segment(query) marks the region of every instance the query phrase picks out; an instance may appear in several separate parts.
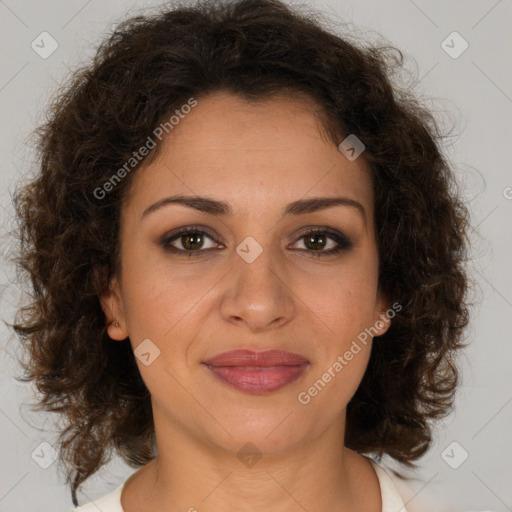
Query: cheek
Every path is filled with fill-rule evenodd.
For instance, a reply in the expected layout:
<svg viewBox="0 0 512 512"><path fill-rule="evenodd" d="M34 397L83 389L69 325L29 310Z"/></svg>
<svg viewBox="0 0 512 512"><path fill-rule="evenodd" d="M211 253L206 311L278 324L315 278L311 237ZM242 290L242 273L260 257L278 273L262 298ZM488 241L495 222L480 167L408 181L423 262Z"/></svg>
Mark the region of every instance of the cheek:
<svg viewBox="0 0 512 512"><path fill-rule="evenodd" d="M312 372L310 378L299 391L296 398L297 403L303 418L315 418L315 422L319 425L330 426L345 409L357 390L364 375L368 362L370 351L370 347L362 347L360 352L349 361L343 359L343 354L336 354L324 365Z"/></svg>
<svg viewBox="0 0 512 512"><path fill-rule="evenodd" d="M340 341L353 337L373 323L376 303L377 289L377 274L370 265L355 265L330 269L322 275L309 276L302 280L297 292L330 332Z"/></svg>
<svg viewBox="0 0 512 512"><path fill-rule="evenodd" d="M370 315L367 307L364 303L365 294L352 294L350 288L344 289L340 282L335 299L328 301L332 309L322 311L318 314L329 329L324 329L325 334L317 339L316 359L309 376L299 390L296 399L305 416L317 418L319 423L326 426L334 422L346 407L356 392L366 371L372 348L372 338L364 331Z"/></svg>
<svg viewBox="0 0 512 512"><path fill-rule="evenodd" d="M145 252L135 247L126 253L125 266L126 285L123 294L128 298L124 306L125 313L129 319L130 333L134 341L152 337L163 342L170 339L183 320L197 315L196 309L200 306L200 302L216 284L219 280L219 276L207 269L200 271L201 264L194 263L173 265L171 260L160 258L148 262L146 247Z"/></svg>
<svg viewBox="0 0 512 512"><path fill-rule="evenodd" d="M194 341L201 337L199 333L205 324L205 318L213 306L214 295L213 290L218 279L213 279L211 273L203 278L180 275L168 275L163 275L157 268L140 274L131 284L127 294L130 298L126 305L126 314L129 319L130 340L136 356L145 342L149 350L144 349L145 354L149 351L154 362L148 365L144 364L144 357L136 360L141 375L149 390L157 401L165 401L166 397L181 400L187 398L181 394L179 383L187 382L189 375L192 356L188 351L194 347Z"/></svg>

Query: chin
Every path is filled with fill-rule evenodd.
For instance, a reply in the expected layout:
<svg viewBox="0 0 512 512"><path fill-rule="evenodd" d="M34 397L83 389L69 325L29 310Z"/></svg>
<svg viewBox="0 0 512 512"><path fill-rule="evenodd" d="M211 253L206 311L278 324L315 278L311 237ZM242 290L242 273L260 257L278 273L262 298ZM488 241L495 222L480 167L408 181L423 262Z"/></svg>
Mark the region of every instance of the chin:
<svg viewBox="0 0 512 512"><path fill-rule="evenodd" d="M269 411L262 414L261 410L247 411L241 415L232 411L232 421L226 421L222 424L229 434L223 429L216 429L210 434L216 434L212 440L215 444L235 453L248 443L252 444L260 451L266 454L278 454L289 450L298 443L303 442L305 438L312 436L315 429L314 424L309 431L307 420L301 421L291 407L273 413Z"/></svg>

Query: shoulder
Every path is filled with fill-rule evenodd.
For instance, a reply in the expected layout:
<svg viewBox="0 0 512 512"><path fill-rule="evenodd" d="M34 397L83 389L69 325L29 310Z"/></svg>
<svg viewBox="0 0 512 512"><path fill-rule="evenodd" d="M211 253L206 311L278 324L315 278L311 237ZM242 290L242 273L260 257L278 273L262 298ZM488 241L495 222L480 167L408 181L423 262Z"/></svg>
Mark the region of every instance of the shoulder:
<svg viewBox="0 0 512 512"><path fill-rule="evenodd" d="M103 512L124 512L121 506L121 495L124 483L112 491L98 499L92 501L88 503L78 507L72 510L72 512L98 512L99 509Z"/></svg>
<svg viewBox="0 0 512 512"><path fill-rule="evenodd" d="M381 466L374 460L368 457L368 459L376 472L381 490L382 506L382 512L392 512L399 510L402 512L407 512L404 503L393 482L391 475Z"/></svg>

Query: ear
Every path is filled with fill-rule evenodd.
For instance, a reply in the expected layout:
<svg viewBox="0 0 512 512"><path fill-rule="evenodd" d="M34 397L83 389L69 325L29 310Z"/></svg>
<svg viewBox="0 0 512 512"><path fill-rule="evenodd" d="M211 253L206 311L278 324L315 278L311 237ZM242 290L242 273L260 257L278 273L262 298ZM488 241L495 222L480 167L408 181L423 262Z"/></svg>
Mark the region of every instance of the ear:
<svg viewBox="0 0 512 512"><path fill-rule="evenodd" d="M379 290L376 305L374 319L374 329L376 332L375 336L380 336L384 334L389 328L391 324L391 320L395 315L395 310L391 306L390 302L386 296ZM398 311L402 308L400 307Z"/></svg>
<svg viewBox="0 0 512 512"><path fill-rule="evenodd" d="M100 299L100 303L106 319L107 332L112 340L125 340L129 335L127 329L123 306L120 293L120 287L116 276L114 276L109 283L108 289L101 294Z"/></svg>

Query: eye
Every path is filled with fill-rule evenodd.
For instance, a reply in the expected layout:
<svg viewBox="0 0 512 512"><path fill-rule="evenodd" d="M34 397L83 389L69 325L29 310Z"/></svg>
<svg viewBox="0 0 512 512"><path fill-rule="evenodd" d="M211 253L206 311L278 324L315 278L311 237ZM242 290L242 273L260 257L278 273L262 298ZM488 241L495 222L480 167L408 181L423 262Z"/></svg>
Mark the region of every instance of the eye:
<svg viewBox="0 0 512 512"><path fill-rule="evenodd" d="M298 241L302 241L306 249L300 249L308 251L308 256L319 257L333 255L349 249L353 247L353 244L348 237L337 231L327 228L315 228L301 235ZM324 250L328 244L327 240L331 240L331 246L328 250Z"/></svg>
<svg viewBox="0 0 512 512"><path fill-rule="evenodd" d="M170 237L164 238L161 242L162 247L166 250L172 253L180 253L184 254L188 253L189 257L198 255L199 252L205 252L200 250L203 246L206 239L208 239L214 242L212 246L205 248L207 249L211 249L218 246L215 242L215 239L205 231L194 227L188 227L181 230Z"/></svg>
<svg viewBox="0 0 512 512"><path fill-rule="evenodd" d="M202 229L198 226L191 226L182 229L168 237L162 238L161 245L165 250L174 254L187 255L187 257L198 256L213 249L218 249L220 245L212 235ZM308 231L300 236L298 240L294 245L303 240L305 249L297 249L305 252L314 257L329 256L348 250L354 246L350 239L340 232L327 228L316 228ZM207 240L210 240L210 246L205 248L204 245ZM327 250L324 250L329 244L329 239L331 247Z"/></svg>

